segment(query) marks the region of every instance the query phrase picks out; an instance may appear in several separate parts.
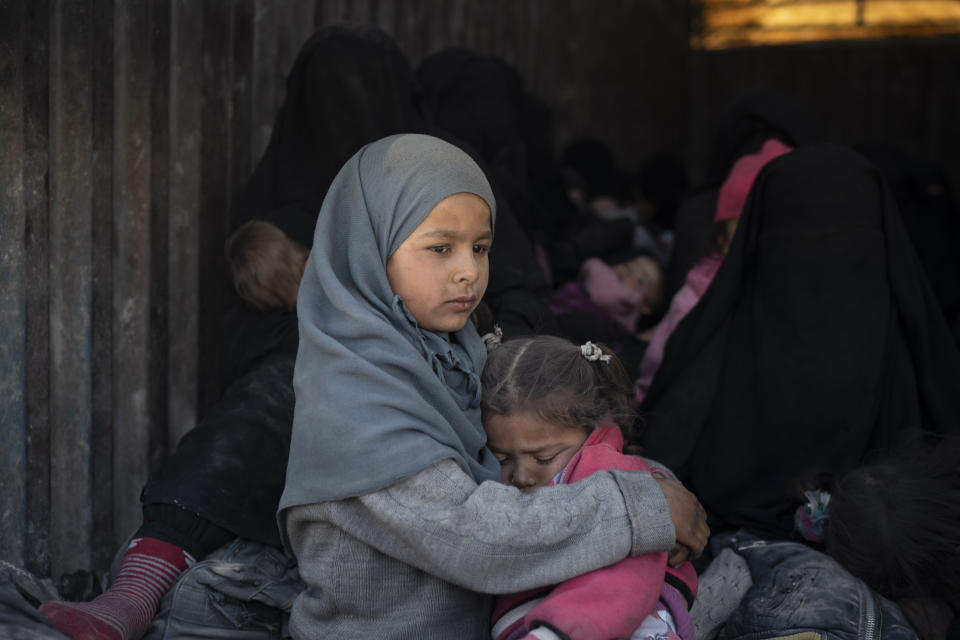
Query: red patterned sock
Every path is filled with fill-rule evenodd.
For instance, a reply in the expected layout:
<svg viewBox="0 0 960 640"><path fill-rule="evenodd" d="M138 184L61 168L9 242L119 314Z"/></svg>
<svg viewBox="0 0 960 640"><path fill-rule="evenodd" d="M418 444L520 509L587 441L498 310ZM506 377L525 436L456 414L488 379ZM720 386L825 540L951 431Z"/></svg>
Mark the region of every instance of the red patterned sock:
<svg viewBox="0 0 960 640"><path fill-rule="evenodd" d="M152 538L138 538L131 541L115 580L107 591L89 602L50 601L41 605L40 612L49 619L53 626L73 640L138 640L146 631L159 605L161 599L184 570L194 563L194 558L180 547Z"/></svg>

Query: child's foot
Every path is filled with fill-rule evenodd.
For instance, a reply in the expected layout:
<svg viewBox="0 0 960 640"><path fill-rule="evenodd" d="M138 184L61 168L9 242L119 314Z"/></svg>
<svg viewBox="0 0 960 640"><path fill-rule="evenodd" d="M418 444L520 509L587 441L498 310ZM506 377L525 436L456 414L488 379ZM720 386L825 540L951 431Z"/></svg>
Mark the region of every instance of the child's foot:
<svg viewBox="0 0 960 640"><path fill-rule="evenodd" d="M49 601L40 606L40 611L53 625L56 629L73 640L120 640L124 639L122 624L115 626L116 622L112 613L108 613L106 618L112 621L107 622L95 616L105 614L101 612L88 611L95 602L85 603L74 603L58 601Z"/></svg>
<svg viewBox="0 0 960 640"><path fill-rule="evenodd" d="M49 601L40 606L40 612L60 631L73 640L138 640L146 631L163 597L183 571L193 562L193 558L179 547L151 538L143 538L132 541L114 583L106 592L89 602Z"/></svg>

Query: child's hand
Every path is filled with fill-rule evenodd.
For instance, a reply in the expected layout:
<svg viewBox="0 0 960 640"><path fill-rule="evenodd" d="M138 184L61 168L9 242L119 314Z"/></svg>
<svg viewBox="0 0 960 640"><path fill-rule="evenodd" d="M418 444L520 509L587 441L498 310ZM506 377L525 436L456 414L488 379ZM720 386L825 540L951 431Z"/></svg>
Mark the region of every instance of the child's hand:
<svg viewBox="0 0 960 640"><path fill-rule="evenodd" d="M702 553L707 543L710 532L706 522L706 513L696 497L679 482L668 478L655 476L667 499L670 513L675 528L677 545L669 552L668 563L672 566L678 566L687 560L697 559Z"/></svg>
<svg viewBox="0 0 960 640"><path fill-rule="evenodd" d="M692 558L691 550L686 546L679 544L675 544L668 554L667 562L668 566L676 569Z"/></svg>

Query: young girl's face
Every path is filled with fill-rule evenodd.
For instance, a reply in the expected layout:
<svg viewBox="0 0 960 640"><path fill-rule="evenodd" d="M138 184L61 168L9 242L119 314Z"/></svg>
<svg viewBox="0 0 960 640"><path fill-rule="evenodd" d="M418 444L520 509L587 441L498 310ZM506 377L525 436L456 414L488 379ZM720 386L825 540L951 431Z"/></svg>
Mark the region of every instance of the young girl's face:
<svg viewBox="0 0 960 640"><path fill-rule="evenodd" d="M387 263L387 277L392 290L399 296L422 328L436 332L454 332L462 329L481 299L487 286L489 273L488 254L492 238L490 209L483 199L473 194L458 193L441 200L390 257Z"/></svg>
<svg viewBox="0 0 960 640"><path fill-rule="evenodd" d="M613 266L614 271L621 282L644 295L642 306L642 311L644 315L652 314L662 297L663 281L663 274L661 266L652 258L648 256L639 256L631 260Z"/></svg>
<svg viewBox="0 0 960 640"><path fill-rule="evenodd" d="M487 446L501 463L501 482L515 486L523 492L528 492L540 487L549 485L555 476L561 472L590 434L584 429L567 427L548 422L530 411L507 415L484 415L484 426L488 439Z"/></svg>

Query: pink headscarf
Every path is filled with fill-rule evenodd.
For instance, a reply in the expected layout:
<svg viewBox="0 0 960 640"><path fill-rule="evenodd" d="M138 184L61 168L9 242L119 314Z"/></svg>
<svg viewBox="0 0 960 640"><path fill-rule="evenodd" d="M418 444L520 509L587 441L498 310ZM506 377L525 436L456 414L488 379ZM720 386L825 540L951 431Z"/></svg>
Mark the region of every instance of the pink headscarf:
<svg viewBox="0 0 960 640"><path fill-rule="evenodd" d="M748 195L757 175L766 164L775 158L790 152L792 148L775 139L768 139L758 152L740 157L734 164L728 176L719 190L715 221L720 221L740 217Z"/></svg>

